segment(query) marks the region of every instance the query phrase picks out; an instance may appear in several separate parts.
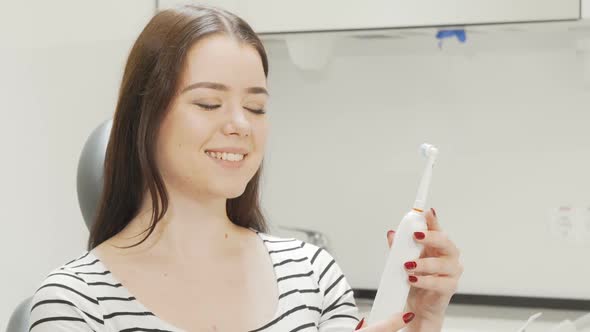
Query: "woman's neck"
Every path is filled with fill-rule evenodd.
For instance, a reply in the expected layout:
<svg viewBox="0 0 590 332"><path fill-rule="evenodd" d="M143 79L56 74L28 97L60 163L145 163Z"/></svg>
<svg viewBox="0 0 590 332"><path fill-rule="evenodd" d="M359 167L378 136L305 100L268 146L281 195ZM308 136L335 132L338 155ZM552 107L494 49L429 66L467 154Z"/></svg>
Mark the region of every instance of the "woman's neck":
<svg viewBox="0 0 590 332"><path fill-rule="evenodd" d="M240 245L240 241L248 230L232 223L226 215L226 198L204 199L197 199L185 196L170 189L169 193L168 208L165 215L157 224L153 232L145 242L133 248L123 249L128 253L147 253L173 260L193 262L197 259L203 259L228 255L235 251ZM144 238L151 223L152 213L152 204L148 194L138 215L132 219L125 229L111 239L111 244L118 246L127 246L135 244Z"/></svg>

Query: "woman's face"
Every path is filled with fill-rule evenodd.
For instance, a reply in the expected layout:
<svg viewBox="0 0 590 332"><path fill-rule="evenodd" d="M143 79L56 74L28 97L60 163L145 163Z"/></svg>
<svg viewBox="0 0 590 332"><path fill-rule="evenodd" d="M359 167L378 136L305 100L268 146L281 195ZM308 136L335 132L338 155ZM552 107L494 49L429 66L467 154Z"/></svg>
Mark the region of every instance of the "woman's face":
<svg viewBox="0 0 590 332"><path fill-rule="evenodd" d="M268 98L266 83L261 57L252 46L240 43L224 35L214 35L201 40L189 50L178 91L163 121L159 134L156 152L158 166L169 190L179 191L183 194L205 198L233 198L241 195L261 164L264 154L268 128L267 117L264 113Z"/></svg>

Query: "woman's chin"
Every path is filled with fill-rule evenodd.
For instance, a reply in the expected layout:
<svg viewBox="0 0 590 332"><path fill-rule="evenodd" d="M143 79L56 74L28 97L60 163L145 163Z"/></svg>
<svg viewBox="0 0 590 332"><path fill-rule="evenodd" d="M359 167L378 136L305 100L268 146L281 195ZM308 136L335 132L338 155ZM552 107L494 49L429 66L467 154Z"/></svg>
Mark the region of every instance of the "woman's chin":
<svg viewBox="0 0 590 332"><path fill-rule="evenodd" d="M242 190L243 191L233 193L226 195L226 198L229 199L233 199L238 197L242 195L244 191Z"/></svg>
<svg viewBox="0 0 590 332"><path fill-rule="evenodd" d="M231 199L236 198L240 196L244 193L246 186L247 185L239 186L238 186L234 184L227 186L223 188L218 188L217 192L219 193L219 196L226 197L224 198Z"/></svg>

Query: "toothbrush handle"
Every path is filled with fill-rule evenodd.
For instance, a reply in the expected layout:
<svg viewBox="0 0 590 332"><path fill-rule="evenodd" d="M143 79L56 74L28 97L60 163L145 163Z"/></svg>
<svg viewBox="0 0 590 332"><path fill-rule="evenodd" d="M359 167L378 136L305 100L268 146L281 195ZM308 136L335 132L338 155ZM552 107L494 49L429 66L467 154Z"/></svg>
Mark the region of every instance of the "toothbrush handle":
<svg viewBox="0 0 590 332"><path fill-rule="evenodd" d="M368 323L371 324L388 318L393 314L402 312L405 308L410 289L408 278L408 274L403 266L405 262L418 259L422 251L422 245L418 244L414 239L414 232L421 231L425 231L427 228L424 214L416 211L412 211L405 215L396 231L393 243L388 256L369 318Z"/></svg>

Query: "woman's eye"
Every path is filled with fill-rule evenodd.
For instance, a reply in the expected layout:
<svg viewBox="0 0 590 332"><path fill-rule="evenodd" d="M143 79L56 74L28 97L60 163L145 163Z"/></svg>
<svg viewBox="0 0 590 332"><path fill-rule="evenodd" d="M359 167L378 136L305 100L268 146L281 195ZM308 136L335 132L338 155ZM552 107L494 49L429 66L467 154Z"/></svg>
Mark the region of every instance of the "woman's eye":
<svg viewBox="0 0 590 332"><path fill-rule="evenodd" d="M203 109L208 110L213 110L218 108L222 105L212 104L194 103L194 104ZM267 112L263 109L259 109L243 107L245 109L256 114L264 114Z"/></svg>
<svg viewBox="0 0 590 332"><path fill-rule="evenodd" d="M194 104L204 109L208 110L212 110L220 107L222 105L214 105L206 104L196 103Z"/></svg>
<svg viewBox="0 0 590 332"><path fill-rule="evenodd" d="M254 109L245 107L243 107L247 110L256 114L264 114L267 112L263 109Z"/></svg>

